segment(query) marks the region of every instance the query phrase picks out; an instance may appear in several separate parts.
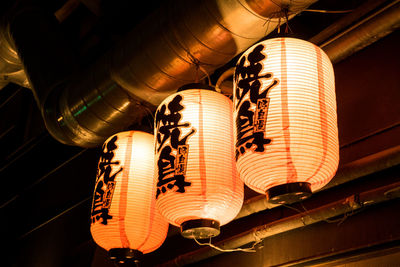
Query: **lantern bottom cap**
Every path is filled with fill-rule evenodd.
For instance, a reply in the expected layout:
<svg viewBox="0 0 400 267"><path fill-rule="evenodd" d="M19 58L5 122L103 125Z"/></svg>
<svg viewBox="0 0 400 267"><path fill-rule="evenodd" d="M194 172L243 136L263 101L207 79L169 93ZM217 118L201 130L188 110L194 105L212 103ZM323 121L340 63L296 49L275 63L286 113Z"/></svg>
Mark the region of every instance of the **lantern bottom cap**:
<svg viewBox="0 0 400 267"><path fill-rule="evenodd" d="M141 257L142 257L143 253L140 251L128 248L114 248L109 250L108 255L111 261L112 260L113 261L122 263L123 262L138 262Z"/></svg>
<svg viewBox="0 0 400 267"><path fill-rule="evenodd" d="M220 224L218 221L211 219L196 219L192 220L189 220L182 223L180 229L181 227L181 233L183 237L191 239L207 239L219 235L220 231Z"/></svg>
<svg viewBox="0 0 400 267"><path fill-rule="evenodd" d="M269 188L266 192L266 196L269 203L274 204L289 204L294 203L307 198L311 196L312 193L311 188L311 184L307 182L296 182L292 183L289 183L276 186Z"/></svg>

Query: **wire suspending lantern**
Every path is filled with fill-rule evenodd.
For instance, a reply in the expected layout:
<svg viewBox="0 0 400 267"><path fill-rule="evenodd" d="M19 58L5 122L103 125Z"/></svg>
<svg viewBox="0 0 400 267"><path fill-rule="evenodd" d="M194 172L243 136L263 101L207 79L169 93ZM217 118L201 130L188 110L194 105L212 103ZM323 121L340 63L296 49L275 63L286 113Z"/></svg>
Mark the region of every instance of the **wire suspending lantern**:
<svg viewBox="0 0 400 267"><path fill-rule="evenodd" d="M306 41L294 38L274 38L256 44L247 50L238 61L235 71L234 82L234 118L236 122L235 133L235 154L239 173L241 178L248 187L262 194L266 193L268 200L272 203L291 203L309 197L311 193L327 184L333 177L337 169L339 160L339 154L334 74L332 65L327 55L318 47Z"/></svg>
<svg viewBox="0 0 400 267"><path fill-rule="evenodd" d="M168 229L168 223L156 209L155 201L154 168L154 138L152 134L138 131L126 131L112 136L104 143L99 161L91 213L91 233L94 240L99 246L109 251L109 258L116 262L124 262L130 260L138 261L142 254L152 252L162 245L166 237Z"/></svg>
<svg viewBox="0 0 400 267"><path fill-rule="evenodd" d="M155 154L157 193L157 206L161 214L173 225L180 227L182 235L187 238L205 239L219 234L221 226L231 221L240 210L243 202L243 182L239 179L234 159L233 126L232 114L233 109L231 100L216 91L208 85L195 83L184 86L176 93L166 98L158 107L155 117Z"/></svg>

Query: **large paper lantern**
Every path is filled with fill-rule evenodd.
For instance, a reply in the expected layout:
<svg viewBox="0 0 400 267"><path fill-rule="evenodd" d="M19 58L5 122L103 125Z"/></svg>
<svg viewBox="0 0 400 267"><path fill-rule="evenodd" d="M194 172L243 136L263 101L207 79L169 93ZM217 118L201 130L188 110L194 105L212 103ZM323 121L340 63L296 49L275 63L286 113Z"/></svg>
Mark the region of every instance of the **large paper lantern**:
<svg viewBox="0 0 400 267"><path fill-rule="evenodd" d="M182 235L188 238L208 238L219 234L219 227L231 221L240 210L243 202L243 182L239 179L234 160L232 104L231 100L204 84L190 84L183 87L176 93L166 98L157 109L155 119L155 156L157 191L157 206L162 215L173 225L180 226Z"/></svg>
<svg viewBox="0 0 400 267"><path fill-rule="evenodd" d="M293 38L274 38L256 44L247 50L241 57L236 66L234 78L234 118L236 123L235 132L235 154L239 173L241 178L247 186L260 193L265 193L271 203L288 203L303 199L329 182L336 172L339 159L338 137L334 78L332 65L327 55L318 47L308 42Z"/></svg>
<svg viewBox="0 0 400 267"><path fill-rule="evenodd" d="M154 168L154 139L152 134L136 131L128 131L119 133L111 137L104 143L99 162L91 213L91 233L94 240L97 244L108 251L110 259L120 262L132 258L137 259L144 253L148 253L157 249L165 240L168 229L168 223L156 209L155 201Z"/></svg>

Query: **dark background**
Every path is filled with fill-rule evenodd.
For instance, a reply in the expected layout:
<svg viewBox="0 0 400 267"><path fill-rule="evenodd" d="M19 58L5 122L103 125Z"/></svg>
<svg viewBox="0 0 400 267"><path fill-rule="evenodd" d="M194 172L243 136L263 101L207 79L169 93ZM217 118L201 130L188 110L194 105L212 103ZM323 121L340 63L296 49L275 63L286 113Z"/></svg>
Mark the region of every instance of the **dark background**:
<svg viewBox="0 0 400 267"><path fill-rule="evenodd" d="M2 266L113 266L106 257L106 253L93 242L89 230L90 207L99 152L99 148L86 149L64 145L56 141L48 134L35 101L30 90L11 83L0 90L0 154L1 208ZM349 216L342 224L322 222L267 238L257 253L226 253L197 264L201 266L262 266L315 265L332 266L336 265L357 266L396 266L400 261L400 202L396 199L364 209L359 213ZM400 58L398 50L400 35L397 30L375 43L334 65L336 84L340 148L340 165L339 169L366 157L378 154L400 146ZM100 1L85 1L96 3L102 14L95 14L83 1L79 1L75 8L61 24L63 33L71 42L72 47L77 54L82 68L90 64L109 49L125 34L155 9L160 7L162 1L119 1ZM312 207L331 202L346 196L399 181L399 167L397 163L389 168L381 170L347 183L317 193L304 204ZM290 22L291 29L300 38L309 39L346 14L303 12ZM193 241L183 239L171 226L169 236L160 249L144 257L142 263L146 266L153 266L199 248ZM280 207L258 213L235 221L221 228L223 233L216 241L232 236L263 223L288 216L295 211L284 207ZM311 6L315 9L340 10L354 9L364 1L344 1L322 0ZM39 0L35 3L54 14L67 2ZM5 16L15 1L2 1L0 5L1 15ZM221 72L235 63L235 59L213 74L212 79L214 83ZM258 195L246 189L246 200ZM143 120L143 124L147 124L150 117ZM269 36L277 36L276 31ZM16 1L22 5L25 1Z"/></svg>

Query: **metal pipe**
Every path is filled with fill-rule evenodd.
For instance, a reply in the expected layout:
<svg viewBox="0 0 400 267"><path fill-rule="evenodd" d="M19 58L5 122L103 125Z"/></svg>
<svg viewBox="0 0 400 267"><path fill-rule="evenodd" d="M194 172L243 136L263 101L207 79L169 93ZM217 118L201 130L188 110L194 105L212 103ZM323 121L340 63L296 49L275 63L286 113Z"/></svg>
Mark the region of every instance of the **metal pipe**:
<svg viewBox="0 0 400 267"><path fill-rule="evenodd" d="M318 34L307 40L318 45L325 51L333 63L336 63L389 34L399 27L400 20L399 5L399 0L393 1L385 5L378 10L369 15L368 14L376 8L389 1L383 0L371 0L366 2L352 12L323 30ZM231 81L224 81L223 86L221 81L219 85L219 89L228 92L232 91L233 85ZM257 0L248 0L249 3L257 9ZM366 17L359 21L356 21L365 15ZM345 28L354 23L352 26L347 29Z"/></svg>
<svg viewBox="0 0 400 267"><path fill-rule="evenodd" d="M276 2L272 0L268 1L252 0L245 0L251 9L259 15L263 17L268 18L276 17L276 15L282 11L282 8L286 6L284 1L276 1Z"/></svg>
<svg viewBox="0 0 400 267"><path fill-rule="evenodd" d="M349 181L395 166L400 164L400 146L397 146L360 159L349 163L341 167L333 180L321 190L325 190L326 188L336 186ZM241 210L235 220L239 219L264 210L277 206L268 204L264 195L259 195L259 196L249 199L245 202ZM65 162L60 165L39 179L40 180L46 179L49 175L66 164ZM179 234L178 228L173 227L168 231L168 236ZM17 194L9 200L1 205L2 208L7 205L19 197ZM65 213L67 211L72 209L72 207L57 215L48 221L51 221ZM86 149L71 157L67 162L81 155ZM394 193L389 191L388 194L392 194ZM42 223L41 226L45 225L47 223ZM39 229L38 225L34 229ZM0 169L0 173L6 166L4 168ZM33 228L29 233L33 232ZM26 232L23 236L27 236ZM31 188L34 184L30 186ZM82 201L88 200L86 199Z"/></svg>
<svg viewBox="0 0 400 267"><path fill-rule="evenodd" d="M362 158L351 162L340 167L334 178L325 186L318 191L322 191L348 182L389 168L400 164L400 146L396 146ZM240 211L234 220L236 220L262 211L280 206L279 204L273 204L269 203L264 195L258 195L245 201ZM168 234L171 236L179 233L178 229L173 228Z"/></svg>
<svg viewBox="0 0 400 267"><path fill-rule="evenodd" d="M325 41L334 36L348 27L355 23L363 17L381 5L388 1L386 0L368 0L364 2L350 13L346 15L329 26L308 40L308 41L318 45L322 44Z"/></svg>
<svg viewBox="0 0 400 267"><path fill-rule="evenodd" d="M395 166L400 164L400 145L393 147L351 162L340 167L339 171L331 181L324 187L320 190L325 190L348 182L358 178L366 176Z"/></svg>
<svg viewBox="0 0 400 267"><path fill-rule="evenodd" d="M356 179L400 164L400 145L371 155L370 155L341 166L333 179L324 187L319 191L322 191ZM268 209L278 206L269 203L264 195L260 195L247 200L243 205L241 210L234 220Z"/></svg>
<svg viewBox="0 0 400 267"><path fill-rule="evenodd" d="M384 7L356 24L340 34L320 45L327 54L333 63L337 63L342 60L391 33L400 27L400 1L398 0Z"/></svg>
<svg viewBox="0 0 400 267"><path fill-rule="evenodd" d="M267 32L265 20L260 14L276 14L276 6L282 6L285 2L249 0L232 0L196 1L192 0L168 6L156 12L138 28L134 29L116 48L83 74L74 78L75 82L67 82L58 86L55 90L42 89L38 84L36 91L44 92L44 97L38 98L45 122L50 133L62 143L87 147L93 147L103 142L108 136L137 122L165 97L176 90L179 86L192 81L199 75L196 71L196 64L200 64L209 74L275 28L277 23L272 22ZM398 4L380 13L373 19L363 20L361 26L332 42L324 48L333 62L337 62L388 33L399 26ZM311 0L289 9L298 11L306 8L315 1ZM194 1L199 7L192 9Z"/></svg>
<svg viewBox="0 0 400 267"><path fill-rule="evenodd" d="M147 112L182 85L192 82L200 75L196 63L208 73L225 64L236 55L261 38L267 33L265 19L252 11L245 2L236 0L196 1L192 0L169 3L163 8L158 10L138 27L128 34L116 48L98 62L81 77L76 78L78 82L67 87L61 94L48 102L49 106L55 103L61 103L45 115L46 124L51 133L62 142L87 147L97 146L112 134L138 121ZM301 6L307 6L315 0L303 2ZM67 138L61 138L64 134ZM275 27L270 27L270 31Z"/></svg>
<svg viewBox="0 0 400 267"><path fill-rule="evenodd" d="M167 3L131 32L111 51L103 57L92 67L72 78L73 82L65 81L57 85L54 90L48 91L46 83L43 90L40 79L32 79L37 76L33 70L28 73L38 98L46 126L51 134L62 143L84 147L93 147L100 144L111 135L137 122L167 96L184 84L192 82L201 75L198 71L199 65L209 74L226 63L270 32L277 26L278 20L265 23L266 18L260 16L257 12L266 13L259 9L255 12L244 0L217 0L211 1L182 0ZM303 10L317 0L293 1L293 10ZM269 3L266 8L281 1L262 0ZM24 64L31 65L34 59L27 59ZM17 46L25 47L20 40L16 40ZM47 72L42 67L41 71Z"/></svg>
<svg viewBox="0 0 400 267"><path fill-rule="evenodd" d="M215 88L217 92L221 92L224 94L228 94L232 95L233 93L233 86L228 87L228 91L225 91L221 89L222 85L228 78L233 76L235 71L235 68L233 67L228 69L220 75L215 85ZM230 83L231 85L233 84L231 83Z"/></svg>
<svg viewBox="0 0 400 267"><path fill-rule="evenodd" d="M9 33L9 29L3 21L0 27L0 89L6 86L9 82L14 83L27 88L31 88L29 82L23 69L23 66L16 51L15 46L11 37Z"/></svg>
<svg viewBox="0 0 400 267"><path fill-rule="evenodd" d="M257 242L268 237L326 220L333 217L356 211L361 208L380 203L400 197L400 181L390 185L386 185L375 189L332 202L326 205L318 207L303 213L298 213L288 217L250 229L238 235L214 244L216 246L224 250L234 249L248 244L253 242ZM177 257L172 260L159 265L164 267L173 266L183 266L195 263L220 254L224 252L207 247Z"/></svg>

